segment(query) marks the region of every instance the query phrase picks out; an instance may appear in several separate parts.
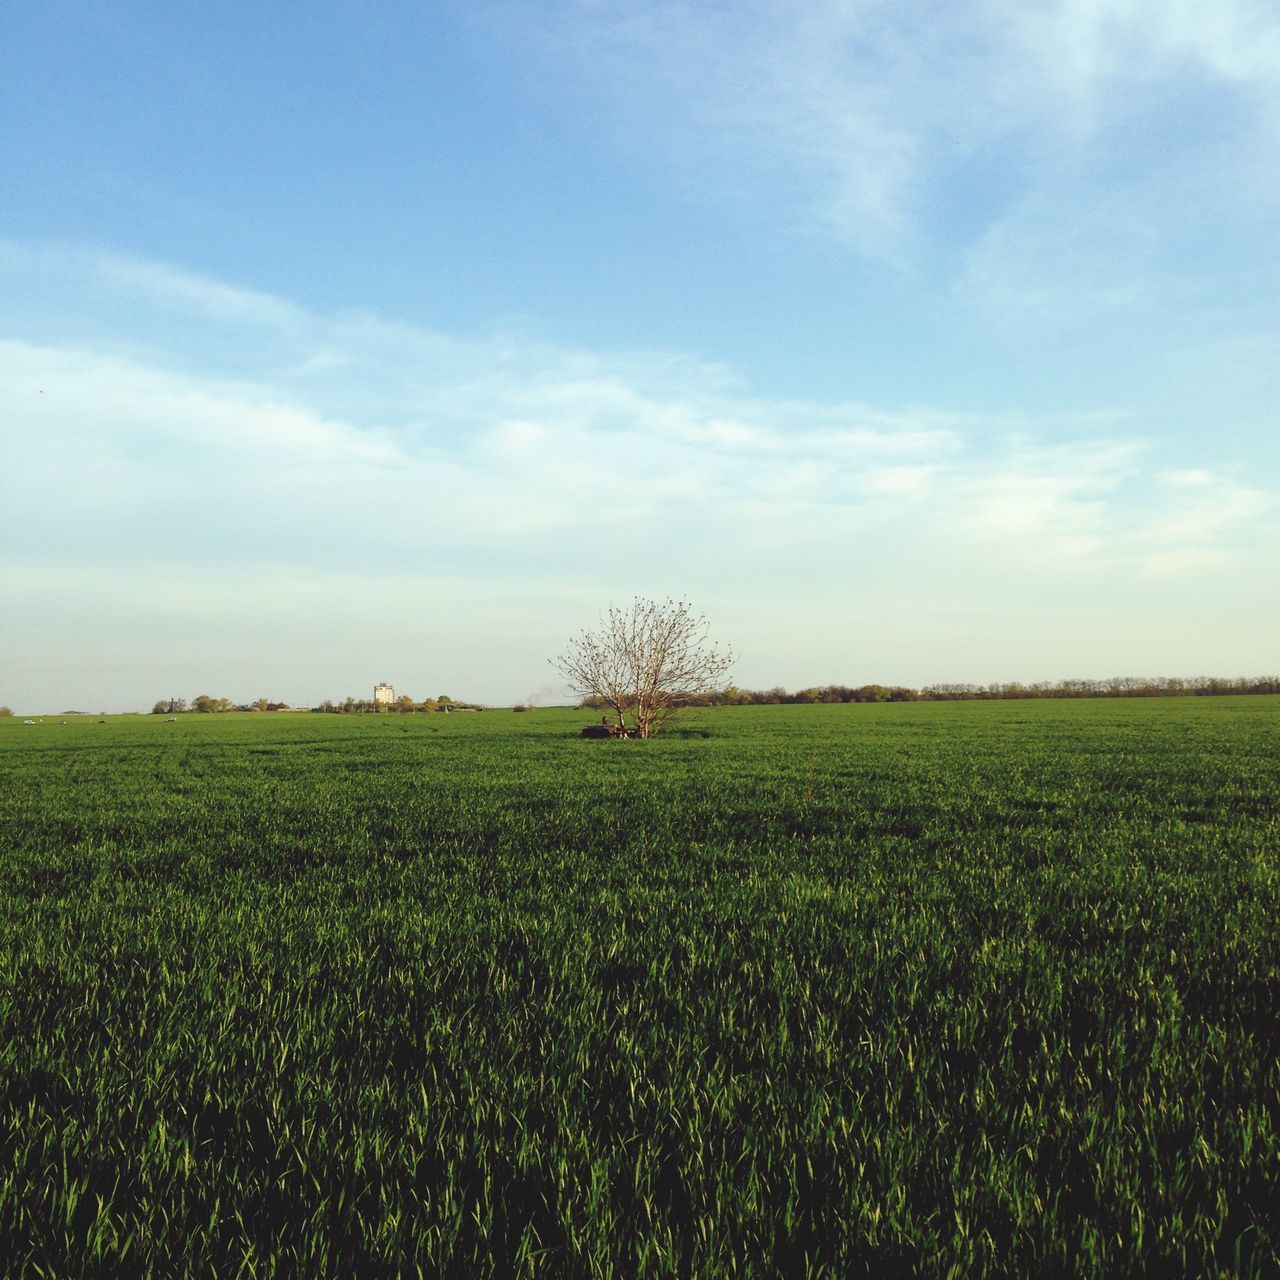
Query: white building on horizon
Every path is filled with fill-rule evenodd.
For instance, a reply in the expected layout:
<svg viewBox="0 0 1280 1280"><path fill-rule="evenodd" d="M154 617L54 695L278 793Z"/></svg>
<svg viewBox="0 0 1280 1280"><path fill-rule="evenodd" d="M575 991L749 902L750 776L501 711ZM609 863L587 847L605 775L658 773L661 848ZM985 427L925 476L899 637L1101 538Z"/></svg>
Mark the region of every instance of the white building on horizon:
<svg viewBox="0 0 1280 1280"><path fill-rule="evenodd" d="M395 695L393 685L384 682L375 685L373 699L376 707L389 706L394 702Z"/></svg>

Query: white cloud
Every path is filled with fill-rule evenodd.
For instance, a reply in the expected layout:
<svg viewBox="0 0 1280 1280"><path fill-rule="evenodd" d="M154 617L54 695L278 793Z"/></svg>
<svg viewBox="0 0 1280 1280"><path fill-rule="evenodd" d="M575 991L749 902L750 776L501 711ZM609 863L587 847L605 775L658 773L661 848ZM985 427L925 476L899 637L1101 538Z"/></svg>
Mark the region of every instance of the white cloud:
<svg viewBox="0 0 1280 1280"><path fill-rule="evenodd" d="M1192 471L1193 482L1176 487L1195 489L1195 494L1185 494L1172 510L1156 515L1139 532L1141 539L1175 551L1205 549L1227 530L1248 523L1272 506L1273 496L1260 488L1199 478L1207 473Z"/></svg>
<svg viewBox="0 0 1280 1280"><path fill-rule="evenodd" d="M623 561L713 537L712 558L727 567L732 544L825 548L908 520L912 539L939 539L956 555L1034 558L1048 571L1130 560L1164 550L1208 543L1265 510L1258 491L1216 485L1207 470L1148 469L1135 442L1106 435L1108 419L1079 420L1094 442L1060 446L1010 422L922 408L889 413L862 405L769 401L745 394L724 371L661 355L608 360L583 351L505 348L495 363L493 342L448 343L449 361L439 359L445 339L366 316L325 318L285 302L166 269L43 252L44 269L85 270L131 294L139 282L157 286L163 308L181 305L239 337L250 366L260 338L242 327L237 307L209 309L206 299L246 297L288 366L241 381L166 368L162 349L142 361L97 351L18 342L0 344L0 381L11 409L9 452L18 469L81 497L84 512L118 509L124 548L155 561L202 555L214 536L235 556L255 553L304 568L370 555L402 562L463 548L462 561L501 554L512 566L544 562L578 539ZM324 402L358 403L360 386L377 378L390 420L330 411ZM33 529L40 527L40 504L30 497L26 510ZM1204 499L1189 507L1180 494L1198 483ZM148 509L170 522L162 535L147 522ZM314 384L304 372L321 355ZM109 552L110 527L97 540Z"/></svg>
<svg viewBox="0 0 1280 1280"><path fill-rule="evenodd" d="M279 328L303 323L307 317L301 309L281 299L258 291L232 286L162 264L120 255L82 254L82 264L87 273L97 274L103 285L173 305L175 310L202 315L217 321L244 326Z"/></svg>

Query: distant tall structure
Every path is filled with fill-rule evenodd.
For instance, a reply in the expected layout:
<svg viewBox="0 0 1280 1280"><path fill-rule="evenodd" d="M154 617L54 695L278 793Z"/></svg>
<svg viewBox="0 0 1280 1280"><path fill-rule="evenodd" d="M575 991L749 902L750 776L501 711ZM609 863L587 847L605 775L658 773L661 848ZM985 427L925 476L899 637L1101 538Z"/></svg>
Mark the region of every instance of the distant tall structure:
<svg viewBox="0 0 1280 1280"><path fill-rule="evenodd" d="M389 706L394 702L395 695L393 685L384 682L374 686L374 702L376 707Z"/></svg>

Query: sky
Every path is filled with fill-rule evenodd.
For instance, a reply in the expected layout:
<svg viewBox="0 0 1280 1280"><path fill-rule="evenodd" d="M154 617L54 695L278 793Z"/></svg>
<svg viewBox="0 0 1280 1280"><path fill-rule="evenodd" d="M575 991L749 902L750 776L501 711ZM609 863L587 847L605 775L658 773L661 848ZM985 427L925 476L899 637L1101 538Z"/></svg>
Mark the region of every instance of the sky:
<svg viewBox="0 0 1280 1280"><path fill-rule="evenodd" d="M19 712L148 709L157 698L199 694L311 704L392 682L399 692L501 703L562 700L563 682L548 662L610 605L641 597L688 599L735 654L742 687L1272 673L1280 668L1280 357L1280 7L1261 0L517 0L173 4L11 0L0 24L0 701Z"/></svg>

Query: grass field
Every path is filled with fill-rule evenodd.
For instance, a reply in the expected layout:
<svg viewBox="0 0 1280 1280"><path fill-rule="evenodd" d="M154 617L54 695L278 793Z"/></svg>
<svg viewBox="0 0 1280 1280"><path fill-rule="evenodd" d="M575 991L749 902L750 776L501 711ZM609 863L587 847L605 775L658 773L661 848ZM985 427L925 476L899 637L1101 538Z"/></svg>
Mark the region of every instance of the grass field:
<svg viewBox="0 0 1280 1280"><path fill-rule="evenodd" d="M0 1251L9 1275L426 1276L1273 1275L1280 1253L1280 697L722 709L693 716L651 743L578 741L586 712L387 717L237 715L0 722Z"/></svg>

